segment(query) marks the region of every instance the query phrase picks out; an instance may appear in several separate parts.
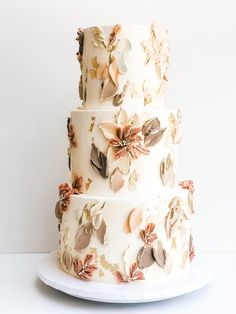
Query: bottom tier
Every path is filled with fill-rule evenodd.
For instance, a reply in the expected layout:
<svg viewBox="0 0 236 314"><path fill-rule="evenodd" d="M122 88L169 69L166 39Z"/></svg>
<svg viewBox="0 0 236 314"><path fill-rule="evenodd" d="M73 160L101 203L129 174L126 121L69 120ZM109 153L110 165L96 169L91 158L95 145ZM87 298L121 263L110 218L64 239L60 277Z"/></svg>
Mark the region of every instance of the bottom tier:
<svg viewBox="0 0 236 314"><path fill-rule="evenodd" d="M138 280L140 282L154 282L174 276L188 269L188 266L194 255L194 248L191 234L190 221L192 211L192 200L187 189L178 188L166 194L148 199L136 198L119 198L94 197L83 195L70 195L68 207L61 214L59 227L60 233L60 247L58 252L60 267L66 272L80 279L104 282L130 282Z"/></svg>

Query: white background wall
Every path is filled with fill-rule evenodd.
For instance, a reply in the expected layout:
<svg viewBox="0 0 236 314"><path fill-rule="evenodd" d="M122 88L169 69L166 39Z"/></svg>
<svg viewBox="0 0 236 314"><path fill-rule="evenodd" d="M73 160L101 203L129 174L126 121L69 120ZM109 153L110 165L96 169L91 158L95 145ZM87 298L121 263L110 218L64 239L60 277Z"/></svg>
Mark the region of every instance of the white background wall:
<svg viewBox="0 0 236 314"><path fill-rule="evenodd" d="M236 207L236 152L235 147L236 93L236 34L235 1L200 0L172 1L143 0L138 1L72 0L68 1L56 0L0 0L0 7L0 248L0 252L38 252L54 250L57 245L57 225L54 215L54 205L57 198L57 185L67 179L67 156L66 117L79 103L77 88L79 77L79 66L76 60L77 43L75 40L77 27L104 24L127 23L149 23L156 21L167 26L171 45L172 63L170 67L167 102L169 107L181 107L184 117L185 131L180 150L180 178L194 178L196 189L196 205L197 211L194 226L199 249L206 250L236 250L235 231Z"/></svg>

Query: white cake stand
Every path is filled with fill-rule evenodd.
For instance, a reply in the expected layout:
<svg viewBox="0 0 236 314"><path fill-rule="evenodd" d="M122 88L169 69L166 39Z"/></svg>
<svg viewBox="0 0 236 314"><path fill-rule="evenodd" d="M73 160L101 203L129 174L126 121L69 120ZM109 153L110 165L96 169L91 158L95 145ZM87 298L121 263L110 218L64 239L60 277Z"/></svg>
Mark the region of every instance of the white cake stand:
<svg viewBox="0 0 236 314"><path fill-rule="evenodd" d="M38 276L45 284L72 296L79 298L95 301L114 303L137 303L157 301L171 298L191 292L201 288L207 284L213 277L209 267L204 260L204 256L197 256L191 266L190 272L181 277L164 282L152 284L144 284L139 282L135 282L130 284L113 284L79 280L67 274L59 268L56 252L52 252L42 258L38 266Z"/></svg>

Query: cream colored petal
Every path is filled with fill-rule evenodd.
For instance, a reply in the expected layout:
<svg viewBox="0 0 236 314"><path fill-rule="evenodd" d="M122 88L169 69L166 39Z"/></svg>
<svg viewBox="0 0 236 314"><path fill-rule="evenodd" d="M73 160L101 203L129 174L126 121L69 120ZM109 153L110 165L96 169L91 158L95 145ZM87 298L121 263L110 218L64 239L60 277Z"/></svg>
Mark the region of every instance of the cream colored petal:
<svg viewBox="0 0 236 314"><path fill-rule="evenodd" d="M134 208L130 214L129 219L129 226L132 233L142 222L143 218L143 209L141 208L135 208L135 210Z"/></svg>
<svg viewBox="0 0 236 314"><path fill-rule="evenodd" d="M119 140L118 135L117 137L117 133L119 126L117 124L109 123L102 123L98 125L106 139L110 140L112 139Z"/></svg>
<svg viewBox="0 0 236 314"><path fill-rule="evenodd" d="M142 124L141 123L139 116L136 114L135 114L130 118L130 122L129 120L130 124L132 124L134 126L138 127Z"/></svg>
<svg viewBox="0 0 236 314"><path fill-rule="evenodd" d="M126 154L128 155L122 157L117 160L119 169L122 173L126 175L127 174L129 173L131 164L131 158L129 154Z"/></svg>
<svg viewBox="0 0 236 314"><path fill-rule="evenodd" d="M93 217L99 214L100 214L101 211L105 204L104 202L99 202L95 204L90 208L90 216Z"/></svg>
<svg viewBox="0 0 236 314"><path fill-rule="evenodd" d="M118 86L118 82L119 72L118 66L115 58L112 59L114 60L110 63L109 68L109 73L113 82L116 86Z"/></svg>
<svg viewBox="0 0 236 314"><path fill-rule="evenodd" d="M101 92L100 99L102 101L109 99L115 96L118 90L118 86L116 86L110 77L108 77L104 80Z"/></svg>
<svg viewBox="0 0 236 314"><path fill-rule="evenodd" d="M109 146L107 150L107 154L108 166L110 166L113 162L117 162L117 158L116 160L114 149L113 151L112 147Z"/></svg>
<svg viewBox="0 0 236 314"><path fill-rule="evenodd" d="M124 109L120 109L116 118L116 120L117 124L122 125L126 125L128 122L128 114Z"/></svg>
<svg viewBox="0 0 236 314"><path fill-rule="evenodd" d="M93 218L92 216L92 220L93 228L96 230L98 230L102 222L102 220L103 218L101 213L96 214Z"/></svg>
<svg viewBox="0 0 236 314"><path fill-rule="evenodd" d="M118 192L124 185L124 181L123 176L121 172L117 167L114 172L112 174L110 178L110 185L113 192Z"/></svg>

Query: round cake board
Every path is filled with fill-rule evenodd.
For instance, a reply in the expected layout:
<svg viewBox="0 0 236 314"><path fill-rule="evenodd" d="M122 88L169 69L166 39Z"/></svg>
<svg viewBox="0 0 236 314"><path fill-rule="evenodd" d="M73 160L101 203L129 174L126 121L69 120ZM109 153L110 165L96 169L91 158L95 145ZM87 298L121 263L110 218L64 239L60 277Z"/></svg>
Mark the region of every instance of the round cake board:
<svg viewBox="0 0 236 314"><path fill-rule="evenodd" d="M197 256L192 264L189 272L181 276L157 283L152 283L134 282L130 284L117 284L88 281L79 280L67 274L59 268L57 254L55 251L42 257L38 266L38 276L45 284L74 297L100 302L117 303L137 303L158 301L175 297L198 290L207 284L213 277L212 273L209 271L210 269L205 260L206 256Z"/></svg>

